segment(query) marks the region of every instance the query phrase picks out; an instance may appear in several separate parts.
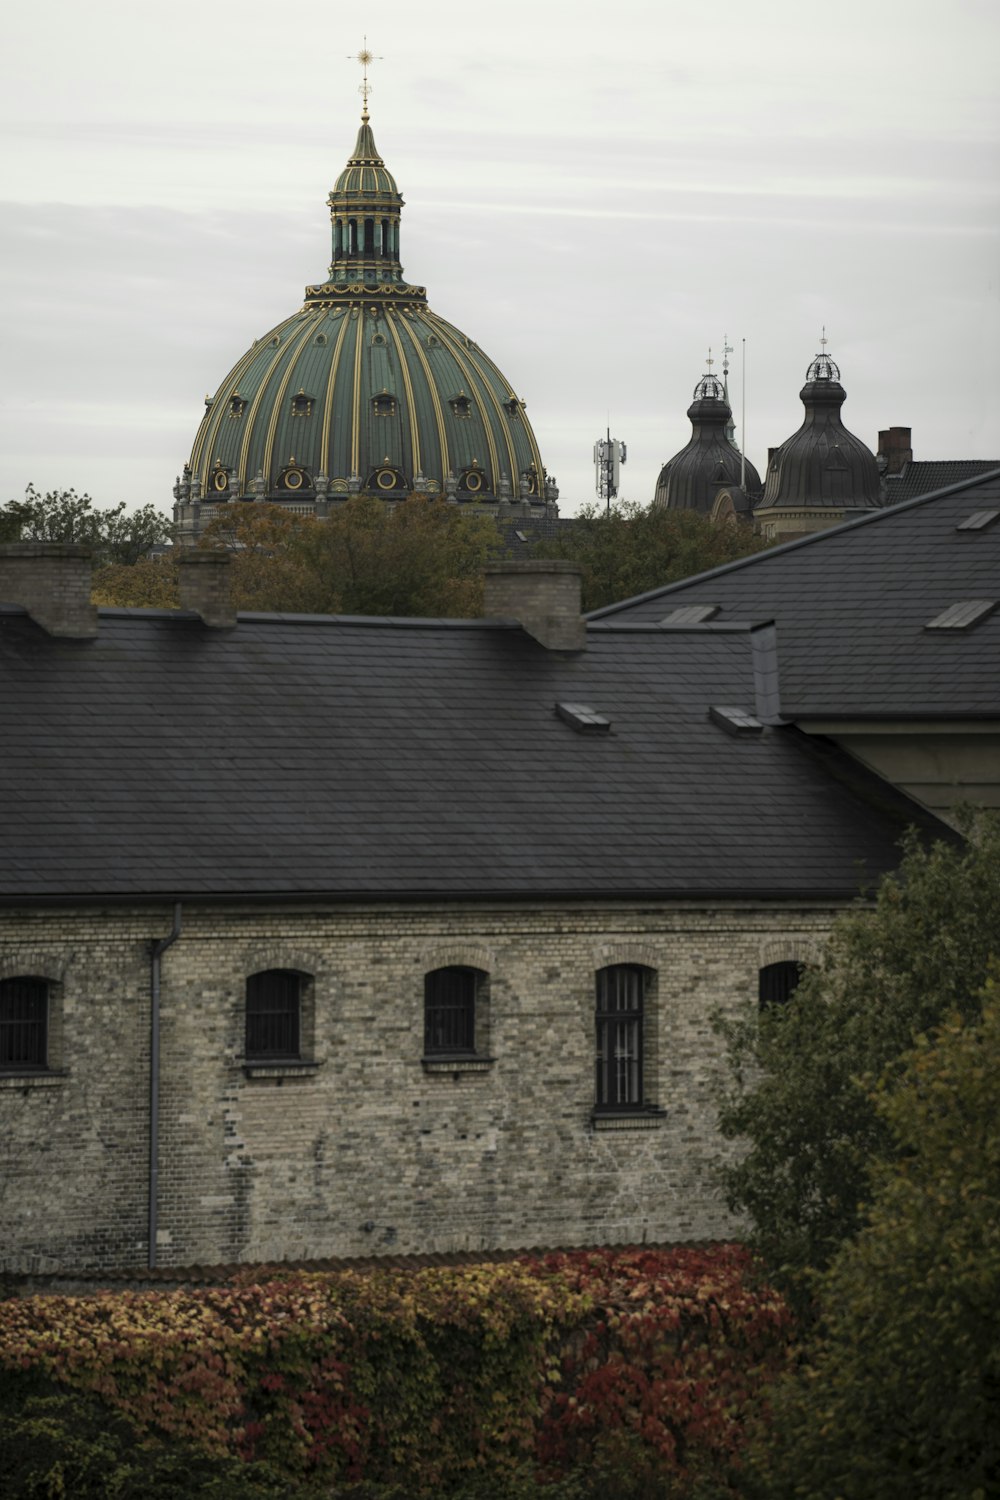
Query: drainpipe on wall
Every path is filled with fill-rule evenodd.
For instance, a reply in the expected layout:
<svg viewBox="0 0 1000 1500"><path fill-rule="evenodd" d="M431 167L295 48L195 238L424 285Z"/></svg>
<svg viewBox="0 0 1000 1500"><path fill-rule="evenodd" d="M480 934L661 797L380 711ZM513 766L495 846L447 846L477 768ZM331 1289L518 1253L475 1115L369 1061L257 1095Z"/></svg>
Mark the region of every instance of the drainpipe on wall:
<svg viewBox="0 0 1000 1500"><path fill-rule="evenodd" d="M157 1264L158 1196L159 1136L160 1012L161 957L181 935L182 904L178 901L174 906L173 928L166 937L152 942L150 946L151 962L150 1100L149 1107L149 1192L148 1215L148 1269L155 1269Z"/></svg>

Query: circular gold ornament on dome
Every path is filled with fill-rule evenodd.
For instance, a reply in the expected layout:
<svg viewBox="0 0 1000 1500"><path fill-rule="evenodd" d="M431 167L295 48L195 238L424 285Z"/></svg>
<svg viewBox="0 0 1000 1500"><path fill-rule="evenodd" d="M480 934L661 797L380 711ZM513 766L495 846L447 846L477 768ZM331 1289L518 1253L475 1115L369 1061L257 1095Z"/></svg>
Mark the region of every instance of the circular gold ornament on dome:
<svg viewBox="0 0 1000 1500"><path fill-rule="evenodd" d="M213 477L213 488L218 492L223 492L227 490L229 485L229 476L225 470L220 470L215 473Z"/></svg>
<svg viewBox="0 0 1000 1500"><path fill-rule="evenodd" d="M465 486L468 491L473 492L478 492L482 487L482 478L480 474L473 472L466 476Z"/></svg>
<svg viewBox="0 0 1000 1500"><path fill-rule="evenodd" d="M396 475L392 470L384 469L379 471L376 477L376 482L379 488L383 490L390 490L396 488Z"/></svg>
<svg viewBox="0 0 1000 1500"><path fill-rule="evenodd" d="M288 489L296 490L302 487L304 479L303 473L299 470L289 470L285 476L285 487Z"/></svg>

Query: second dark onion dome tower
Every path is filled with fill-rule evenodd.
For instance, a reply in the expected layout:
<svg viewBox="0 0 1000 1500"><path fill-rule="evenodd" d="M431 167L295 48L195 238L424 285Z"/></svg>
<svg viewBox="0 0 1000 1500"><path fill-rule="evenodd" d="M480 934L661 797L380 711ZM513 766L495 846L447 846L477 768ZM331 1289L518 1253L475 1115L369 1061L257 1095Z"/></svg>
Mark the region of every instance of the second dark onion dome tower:
<svg viewBox="0 0 1000 1500"><path fill-rule="evenodd" d="M827 528L883 505L880 477L875 457L862 441L844 427L840 410L847 396L836 364L824 351L810 363L800 397L806 410L801 427L778 448L771 450L763 498L754 511L754 519L764 536L786 539Z"/></svg>
<svg viewBox="0 0 1000 1500"><path fill-rule="evenodd" d="M182 540L192 540L221 503L258 499L325 516L330 506L358 492L398 501L413 492L504 508L512 502L555 514L558 489L546 471L522 401L491 359L467 336L428 309L425 288L405 282L400 259L400 221L403 198L375 146L366 104L353 154L328 197L334 253L326 280L306 288L304 306L253 343L209 398L185 471L175 486L175 514Z"/></svg>
<svg viewBox="0 0 1000 1500"><path fill-rule="evenodd" d="M654 508L695 510L704 515L721 519L720 510L728 516L741 515L748 520L753 507L760 499L762 491L761 481L755 467L745 459L727 434L733 417L723 382L709 372L697 383L687 415L692 425L692 435L687 445L663 465L659 475L653 502ZM741 490L741 474L745 485Z"/></svg>

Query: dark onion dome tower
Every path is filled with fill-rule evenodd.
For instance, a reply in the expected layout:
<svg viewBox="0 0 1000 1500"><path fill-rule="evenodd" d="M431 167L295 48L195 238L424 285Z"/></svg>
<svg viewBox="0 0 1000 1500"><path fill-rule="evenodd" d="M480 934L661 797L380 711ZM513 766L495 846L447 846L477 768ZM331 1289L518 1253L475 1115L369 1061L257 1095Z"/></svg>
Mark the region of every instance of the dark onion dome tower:
<svg viewBox="0 0 1000 1500"><path fill-rule="evenodd" d="M837 364L824 352L810 363L800 397L806 410L802 426L781 446L771 451L763 498L753 513L760 530L767 536L787 538L827 528L853 516L878 508L883 504L879 472L875 457L862 441L847 430L841 421L841 408L846 398Z"/></svg>
<svg viewBox="0 0 1000 1500"><path fill-rule="evenodd" d="M727 434L731 430L732 414L723 382L711 373L702 377L694 389L694 398L686 413L692 424L692 435L687 445L663 465L658 478L653 503L654 508L695 510L708 517L715 513L720 496L727 494L732 502L729 513L743 514L747 519L762 493L761 481L755 467L745 459ZM745 489L740 488L742 473Z"/></svg>
<svg viewBox="0 0 1000 1500"><path fill-rule="evenodd" d="M414 492L491 505L503 514L513 499L523 513L556 514L556 483L547 474L521 399L490 358L471 339L429 309L424 288L405 282L400 257L400 221L403 199L374 142L366 101L354 151L328 197L334 255L325 281L306 287L304 306L254 342L210 397L184 473L175 486L175 512L182 540L195 536L221 503L248 499L291 505L324 516L331 505L359 492L395 502Z"/></svg>

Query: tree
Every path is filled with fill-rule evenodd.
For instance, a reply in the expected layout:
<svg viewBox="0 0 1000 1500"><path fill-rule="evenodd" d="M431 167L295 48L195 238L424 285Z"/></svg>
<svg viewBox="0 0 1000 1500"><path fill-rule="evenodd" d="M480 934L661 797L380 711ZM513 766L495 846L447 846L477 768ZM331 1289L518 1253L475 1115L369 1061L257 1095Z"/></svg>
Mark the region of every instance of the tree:
<svg viewBox="0 0 1000 1500"><path fill-rule="evenodd" d="M583 609L588 612L754 553L768 544L745 526L717 524L696 512L655 509L624 501L606 511L594 506L586 507L570 525L560 529L558 536L535 544L533 557L564 557L580 563L583 572Z"/></svg>
<svg viewBox="0 0 1000 1500"><path fill-rule="evenodd" d="M169 554L162 557L154 556L144 557L129 565L121 563L110 563L93 571L91 597L94 604L133 608L175 609L179 607L179 594L176 557Z"/></svg>
<svg viewBox="0 0 1000 1500"><path fill-rule="evenodd" d="M413 496L392 508L376 498L356 497L335 511L319 532L314 557L330 591L330 608L338 612L394 616L440 616L469 618L481 615L484 566L501 548L494 520L438 499Z"/></svg>
<svg viewBox="0 0 1000 1500"><path fill-rule="evenodd" d="M23 500L10 501L0 509L0 541L50 541L80 543L91 548L99 564L132 565L170 537L170 526L166 517L149 504L129 512L125 501L106 509L96 509L89 494L78 495L74 490L40 493L29 482Z"/></svg>
<svg viewBox="0 0 1000 1500"><path fill-rule="evenodd" d="M483 567L500 545L493 519L476 515L443 501L415 495L393 507L374 497L357 496L334 509L327 520L296 515L279 506L231 503L206 529L198 546L228 548L233 554L233 595L237 608L246 609L394 616L474 616L481 613Z"/></svg>
<svg viewBox="0 0 1000 1500"><path fill-rule="evenodd" d="M786 1288L805 1300L812 1269L825 1267L844 1240L854 1235L862 1224L872 1165L895 1154L890 1128L871 1100L871 1084L885 1069L890 1080L916 1035L937 1025L949 1012L975 1019L992 957L1000 951L1000 823L984 819L967 844L956 840L923 847L912 832L906 839L900 871L881 880L873 909L852 911L835 924L822 967L806 976L789 1002L720 1027L729 1043L733 1082L719 1112L722 1134L747 1146L745 1154L722 1169L729 1207L751 1218L751 1242Z"/></svg>
<svg viewBox="0 0 1000 1500"><path fill-rule="evenodd" d="M869 1221L856 1240L845 1245L818 1286L824 1322L801 1370L775 1392L773 1429L757 1459L753 1493L772 1498L808 1495L816 1500L939 1500L1000 1494L1000 1098L1000 985L991 983L979 1022L953 1013L932 1038L924 1036L882 1083L872 1102L894 1145L893 1158L875 1167Z"/></svg>

